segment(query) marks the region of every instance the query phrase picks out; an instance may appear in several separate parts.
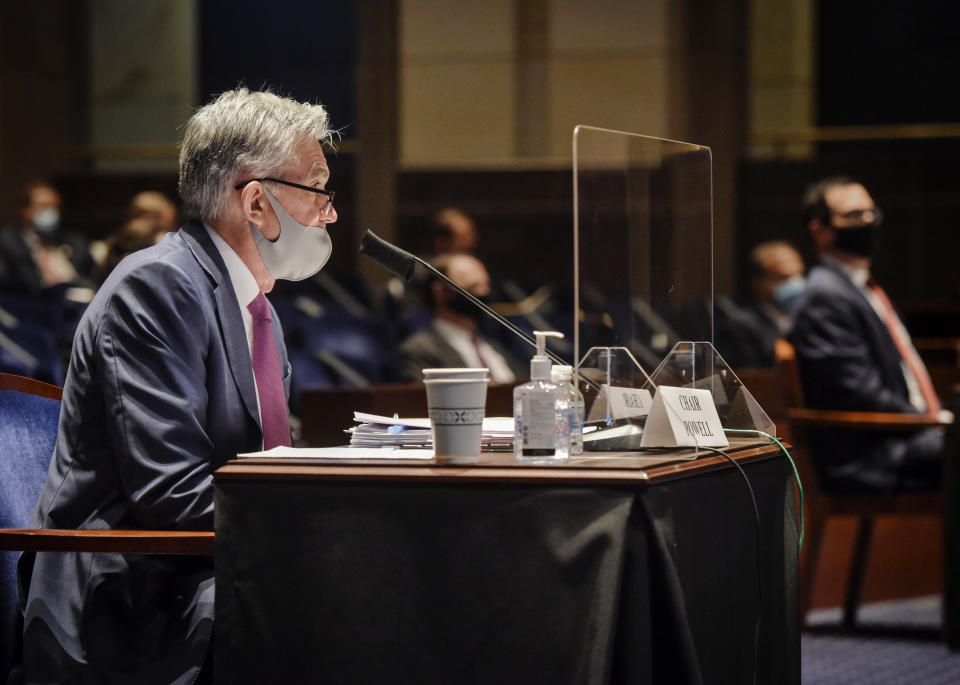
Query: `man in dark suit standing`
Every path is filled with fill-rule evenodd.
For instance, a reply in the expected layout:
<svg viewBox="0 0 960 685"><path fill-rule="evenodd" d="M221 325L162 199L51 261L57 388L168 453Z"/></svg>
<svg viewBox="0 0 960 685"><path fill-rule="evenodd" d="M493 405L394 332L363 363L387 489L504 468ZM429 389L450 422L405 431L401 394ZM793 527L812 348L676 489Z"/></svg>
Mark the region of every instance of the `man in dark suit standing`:
<svg viewBox="0 0 960 685"><path fill-rule="evenodd" d="M287 402L290 369L277 316L264 296L278 279L298 280L315 274L330 256L331 246L326 226L337 219L323 147L332 137L324 107L296 102L268 93L240 89L225 93L196 112L187 123L180 153L180 191L188 221L179 231L123 260L105 281L78 326L65 383L57 446L30 526L56 528L213 530L213 472L237 453L291 444ZM112 554L39 553L22 555L19 569L24 625L24 682L210 683L209 652L213 618L213 560Z"/></svg>
<svg viewBox="0 0 960 685"><path fill-rule="evenodd" d="M431 304L433 321L430 327L412 335L401 344L398 363L400 379L410 382L422 381L422 368L488 367L493 382L508 383L515 381L523 373L502 348L481 334L478 325L484 315L480 309L435 277L425 283L425 300ZM434 266L458 285L482 300L490 295L490 277L482 263L470 254L443 254L433 260Z"/></svg>
<svg viewBox="0 0 960 685"><path fill-rule="evenodd" d="M882 223L882 213L864 186L850 177L833 177L810 185L804 199L805 220L818 251L820 263L811 270L788 338L795 348L806 400L812 408L913 413L941 416L941 407L928 374L889 298L870 272L873 249ZM837 491L868 491L925 490L938 486L943 445L943 431L936 428L913 434L833 431L816 436L817 469L824 487Z"/></svg>

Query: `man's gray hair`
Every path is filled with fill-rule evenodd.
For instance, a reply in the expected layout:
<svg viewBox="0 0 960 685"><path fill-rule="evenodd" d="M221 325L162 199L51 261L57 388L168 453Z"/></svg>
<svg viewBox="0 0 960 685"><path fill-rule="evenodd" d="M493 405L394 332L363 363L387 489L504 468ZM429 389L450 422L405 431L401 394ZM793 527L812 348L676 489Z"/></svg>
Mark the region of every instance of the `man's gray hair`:
<svg viewBox="0 0 960 685"><path fill-rule="evenodd" d="M332 143L333 132L329 127L327 111L320 105L299 102L268 92L252 92L244 87L224 93L195 112L186 125L179 158L179 192L183 201L185 218L214 221L225 217L235 184L257 177L281 176L286 168L299 162L296 151L305 140L317 140L322 143Z"/></svg>

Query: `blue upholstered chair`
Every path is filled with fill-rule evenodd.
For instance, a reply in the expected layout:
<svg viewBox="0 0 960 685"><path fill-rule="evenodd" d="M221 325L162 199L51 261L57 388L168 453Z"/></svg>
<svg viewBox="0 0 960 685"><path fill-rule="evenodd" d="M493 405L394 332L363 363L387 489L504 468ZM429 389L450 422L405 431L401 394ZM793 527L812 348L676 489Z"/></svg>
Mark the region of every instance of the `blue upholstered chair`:
<svg viewBox="0 0 960 685"><path fill-rule="evenodd" d="M61 391L58 387L30 379L0 373L0 528L22 528L26 527L44 481L57 436ZM14 661L14 656L19 650L20 629L16 577L17 552L0 552L0 675L6 676Z"/></svg>
<svg viewBox="0 0 960 685"><path fill-rule="evenodd" d="M196 531L91 530L32 530L26 528L45 479L57 436L62 388L28 378L0 373L0 683L19 684L19 664L21 630L16 573L17 551L49 551L110 552L135 554L213 555L214 532Z"/></svg>

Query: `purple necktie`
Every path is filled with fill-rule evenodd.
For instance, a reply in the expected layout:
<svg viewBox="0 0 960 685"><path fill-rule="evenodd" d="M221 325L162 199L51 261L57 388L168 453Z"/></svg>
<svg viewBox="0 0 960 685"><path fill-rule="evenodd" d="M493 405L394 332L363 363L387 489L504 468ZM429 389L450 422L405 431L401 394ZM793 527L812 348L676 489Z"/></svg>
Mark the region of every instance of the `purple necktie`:
<svg viewBox="0 0 960 685"><path fill-rule="evenodd" d="M264 451L277 446L291 446L291 438L286 400L282 379L279 354L274 337L270 309L264 294L261 291L247 307L252 316L253 330L252 364L259 395Z"/></svg>

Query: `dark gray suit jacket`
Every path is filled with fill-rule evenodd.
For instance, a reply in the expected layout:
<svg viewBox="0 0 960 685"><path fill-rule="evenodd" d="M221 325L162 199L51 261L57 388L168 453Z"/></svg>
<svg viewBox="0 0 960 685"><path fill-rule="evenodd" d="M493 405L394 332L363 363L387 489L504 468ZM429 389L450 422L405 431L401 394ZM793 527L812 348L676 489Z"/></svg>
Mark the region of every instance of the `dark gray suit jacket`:
<svg viewBox="0 0 960 685"><path fill-rule="evenodd" d="M918 413L909 400L909 393L901 365L901 357L886 327L865 297L843 272L832 265L822 264L811 269L806 288L799 302L788 338L795 348L806 401L811 408L910 413ZM815 457L822 484L829 490L895 490L899 484L899 472L911 455L912 446L899 435L882 432L832 432L817 434ZM935 441L926 446L935 452L938 448Z"/></svg>
<svg viewBox="0 0 960 685"><path fill-rule="evenodd" d="M262 438L248 345L237 299L222 258L201 224L190 223L160 243L124 259L96 295L77 329L64 392L57 445L31 526L53 528L213 530L213 471L239 452L260 449ZM21 557L21 600L24 610L24 682L114 683L191 683L196 677L208 649L213 619L213 565L210 559L105 554L41 553ZM288 389L290 368L275 312L274 330Z"/></svg>
<svg viewBox="0 0 960 685"><path fill-rule="evenodd" d="M456 368L465 366L466 362L456 350L437 329L432 326L414 334L402 342L398 354L398 374L401 381L410 382L421 382L423 379L422 368ZM528 371L521 368L503 348L489 339L484 339L506 360L517 379L523 378Z"/></svg>

